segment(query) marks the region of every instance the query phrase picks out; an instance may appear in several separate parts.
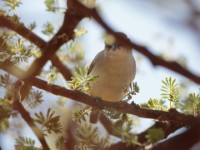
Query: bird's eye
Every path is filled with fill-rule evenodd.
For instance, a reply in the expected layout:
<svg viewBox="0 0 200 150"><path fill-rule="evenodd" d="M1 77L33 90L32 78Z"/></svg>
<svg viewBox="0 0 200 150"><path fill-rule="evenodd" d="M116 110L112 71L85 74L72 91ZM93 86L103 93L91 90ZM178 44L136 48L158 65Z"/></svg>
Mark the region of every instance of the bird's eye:
<svg viewBox="0 0 200 150"><path fill-rule="evenodd" d="M112 47L113 50L115 50L120 47L119 46L118 44L113 44Z"/></svg>

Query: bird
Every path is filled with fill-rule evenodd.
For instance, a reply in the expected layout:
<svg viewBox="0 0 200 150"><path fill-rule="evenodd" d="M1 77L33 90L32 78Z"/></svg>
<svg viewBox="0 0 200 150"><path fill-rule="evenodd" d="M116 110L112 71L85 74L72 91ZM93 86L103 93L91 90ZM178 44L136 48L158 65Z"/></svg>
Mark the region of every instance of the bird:
<svg viewBox="0 0 200 150"><path fill-rule="evenodd" d="M100 51L95 57L92 62L88 70L88 75L95 76L97 76L97 80L93 82L91 82L91 87L88 93L91 96L100 98L105 101L112 102L118 102L122 101L128 90L128 88L132 81L134 80L136 72L136 63L134 57L132 53L132 48L129 46L123 45L118 42L115 41L112 45L106 44L104 50ZM91 115L90 116L90 121L91 123L95 123L98 121L99 113L98 111L92 111ZM127 36L123 33L121 32L117 32L114 34L120 36L123 38L127 40L129 40Z"/></svg>

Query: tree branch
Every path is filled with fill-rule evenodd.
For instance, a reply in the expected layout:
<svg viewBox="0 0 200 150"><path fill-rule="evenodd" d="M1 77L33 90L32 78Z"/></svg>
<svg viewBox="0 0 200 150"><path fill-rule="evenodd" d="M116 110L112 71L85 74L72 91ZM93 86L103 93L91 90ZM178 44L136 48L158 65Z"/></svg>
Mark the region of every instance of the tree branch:
<svg viewBox="0 0 200 150"><path fill-rule="evenodd" d="M170 134L180 128L184 126L179 124L175 123L177 122L172 122L166 121L164 122L155 122L155 124L150 127L143 132L139 134L136 134L137 138L138 136L138 141L139 143L143 143L147 142L147 140L146 136L148 132L149 129L156 128L161 128L164 132L164 138L165 138ZM113 125L112 121L108 119L109 118L105 116L105 115L101 113L100 117L99 119L102 124L108 133L111 135L121 138L121 135L117 134L113 129Z"/></svg>
<svg viewBox="0 0 200 150"><path fill-rule="evenodd" d="M33 75L34 76L38 74L41 70L47 61L52 57L53 57L56 52L62 44L63 44L74 37L74 29L76 26L84 16L83 15L83 14L78 13L73 9L69 7L66 12L65 14L63 23L60 29L59 30L47 44L43 50L43 55L39 58L34 61L30 67L26 74L26 78Z"/></svg>
<svg viewBox="0 0 200 150"><path fill-rule="evenodd" d="M34 33L32 31L25 27L23 23L17 23L15 22L7 16L7 17L0 15L0 27L5 27L10 29L14 31L31 42L32 43L33 43L37 46L43 51L48 43L46 42L41 38ZM53 65L58 69L66 80L70 80L72 76L72 74L68 68L61 62L57 55L55 55L49 60L51 60Z"/></svg>
<svg viewBox="0 0 200 150"><path fill-rule="evenodd" d="M24 96L23 94L27 95L27 93L21 93L22 87L23 87L23 83L21 81L17 80L14 85L13 88L14 86L12 93L13 91L13 98L14 100L12 104L13 109L17 111L21 114L22 117L26 122L32 130L37 137L41 144L43 149L45 150L49 150L49 147L45 139L45 135L43 133L36 125L30 115L28 111L27 112L23 106L20 101L21 101Z"/></svg>
<svg viewBox="0 0 200 150"><path fill-rule="evenodd" d="M135 115L139 117L153 119L161 121L173 121L183 126L189 126L195 123L196 122L196 118L194 116L190 115L185 115L174 110L173 109L168 112L156 110L141 108L137 105L134 103L129 104L125 102L120 102L116 103L104 101L103 100L92 97L79 91L73 91L59 86L54 84L50 84L38 78L31 76L25 81L30 83L27 83L38 88L44 90L53 94L73 99L73 100L84 103L93 107L100 110L106 108L104 107L109 107L114 108L120 112L123 113L127 113ZM20 69L8 61L4 61L6 62L0 62L0 68L9 73L17 77L21 80L23 80L22 76L24 73L24 71Z"/></svg>
<svg viewBox="0 0 200 150"><path fill-rule="evenodd" d="M28 111L27 112L23 106L20 101L21 99L20 91L22 86L22 82L18 80L17 80L14 85L13 95L14 101L12 104L13 109L17 111L21 114L22 117L26 122L32 130L37 137L41 144L44 150L49 150L49 148L47 144L43 133L36 125L32 119Z"/></svg>
<svg viewBox="0 0 200 150"><path fill-rule="evenodd" d="M179 125L175 122L157 122L149 128L143 132L137 135L138 139L138 142L142 144L147 142L148 139L146 137L148 130L154 128L161 128L164 132L164 138L165 138L171 133L184 126ZM108 150L119 150L123 149L124 150L141 149L141 147L137 145L128 145L125 143L121 141L117 143L111 145ZM160 150L160 149L164 150L173 149L185 149L185 147L184 146L180 146L181 144L179 143L176 145L181 147L179 147L174 148L175 142L169 141L171 142L167 142L165 143L170 143L170 147L167 147L166 149L166 144L162 144L162 143L159 144L154 146L156 150ZM112 129L109 129L109 134L113 135L112 133L113 132ZM104 116L104 120L105 118L107 116ZM197 138L197 140L199 136L198 134ZM191 139L193 138L189 137L187 137ZM106 124L103 126L107 126ZM117 136L118 137L120 138L120 136ZM181 141L182 140L178 141L181 142ZM107 123L109 123L108 121ZM109 125L111 125L110 123ZM194 145L194 142L193 143Z"/></svg>
<svg viewBox="0 0 200 150"><path fill-rule="evenodd" d="M44 134L41 131L36 125L30 116L31 115L27 112L19 101L20 100L15 100L13 104L13 108L18 111L21 115L22 117L26 122L32 130L39 140L43 148L43 150L50 150L45 140Z"/></svg>
<svg viewBox="0 0 200 150"><path fill-rule="evenodd" d="M127 144L122 142L118 142L116 143L111 145L107 150L137 150L137 147L135 145L131 145L127 146Z"/></svg>
<svg viewBox="0 0 200 150"><path fill-rule="evenodd" d="M91 9L87 8L75 0L74 2L73 0L73 6L76 11L80 13L85 15L85 16L94 18L107 32L115 36L116 40L123 45L129 46L131 47L148 58L154 66L162 66L171 70L199 84L200 84L200 76L196 75L190 71L186 69L176 62L174 61L167 61L158 56L154 55L153 53L149 51L149 49L144 46L137 44L132 41L132 42L116 34L114 30L107 25L99 15L96 10L97 9Z"/></svg>
<svg viewBox="0 0 200 150"><path fill-rule="evenodd" d="M165 141L154 145L155 146L151 149L154 150L158 150L163 149L161 150L177 149L177 150L180 149L189 149L193 146L198 142L199 142L200 136L200 131L199 124L200 126L200 121L197 121L199 122L192 126L189 130L188 130L183 133L182 133L171 138Z"/></svg>

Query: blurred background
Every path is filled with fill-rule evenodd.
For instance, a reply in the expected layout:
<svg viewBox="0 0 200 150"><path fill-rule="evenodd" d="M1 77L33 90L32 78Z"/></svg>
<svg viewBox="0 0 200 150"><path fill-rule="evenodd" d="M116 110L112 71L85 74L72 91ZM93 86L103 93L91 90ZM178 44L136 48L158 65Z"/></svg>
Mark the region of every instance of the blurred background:
<svg viewBox="0 0 200 150"><path fill-rule="evenodd" d="M96 6L100 15L114 30L123 32L134 42L145 46L154 53L163 57L167 60L176 60L185 65L188 69L196 74L200 74L200 5L200 0L194 0L138 0L96 0ZM133 50L133 55L135 56L137 64L137 73L134 81L138 83L140 90L139 94L133 97L134 102L138 104L144 103L150 98L161 98L160 93L161 81L167 77L171 77L176 78L177 82L183 85L187 84L187 88L184 92L185 96L190 92L194 92L199 93L199 86L183 77L163 67L154 67L147 58ZM21 0L22 3L17 10L21 22L22 22L27 26L34 22L38 25L33 31L38 35L47 41L51 38L41 33L44 26L47 22L51 22L57 32L62 23L66 6L66 5L64 0L58 0L58 6L64 9L55 13L45 11L47 10L43 0ZM76 39L80 44L85 56L84 63L88 66L97 53L104 48L104 29L92 19L87 18L87 19L82 20L78 26L82 27L86 30L86 34ZM2 145L3 150L12 149L11 145L14 145L16 135L13 135L12 128L16 128L20 124L16 123L16 127L10 127L11 129L0 134L0 145ZM140 121L140 125L134 129L137 133L145 129L152 123L151 120L141 119ZM43 100L47 100L49 106L55 106L55 96L46 94ZM28 134L29 137L34 135L27 126L21 134ZM0 2L0 8L3 8L2 2ZM66 116L63 116L64 121Z"/></svg>

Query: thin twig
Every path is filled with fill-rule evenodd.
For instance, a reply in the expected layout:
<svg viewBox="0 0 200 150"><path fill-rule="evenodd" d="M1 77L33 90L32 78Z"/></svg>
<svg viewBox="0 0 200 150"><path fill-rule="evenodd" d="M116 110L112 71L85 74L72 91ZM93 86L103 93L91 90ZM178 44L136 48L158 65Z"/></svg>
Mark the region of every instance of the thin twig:
<svg viewBox="0 0 200 150"><path fill-rule="evenodd" d="M36 125L32 119L29 113L30 112L27 112L19 101L20 100L15 100L13 104L13 108L18 111L21 115L22 117L26 122L32 130L37 137L41 144L43 148L43 150L50 150L50 149L45 140L44 134L41 131Z"/></svg>

